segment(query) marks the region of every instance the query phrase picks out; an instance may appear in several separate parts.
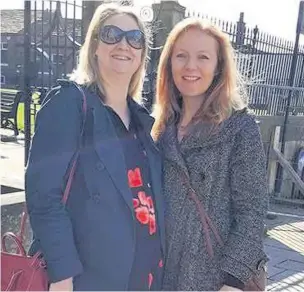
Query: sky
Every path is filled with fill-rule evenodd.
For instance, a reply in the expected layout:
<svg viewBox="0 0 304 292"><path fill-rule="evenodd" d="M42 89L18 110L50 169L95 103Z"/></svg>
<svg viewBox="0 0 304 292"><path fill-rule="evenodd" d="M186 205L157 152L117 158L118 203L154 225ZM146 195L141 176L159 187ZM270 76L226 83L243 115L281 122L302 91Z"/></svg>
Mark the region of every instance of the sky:
<svg viewBox="0 0 304 292"><path fill-rule="evenodd" d="M179 3L191 11L193 10L201 12L224 20L237 21L239 17L240 12L244 12L244 19L249 28L258 25L260 30L289 40L294 41L300 0L178 0ZM0 9L22 9L24 6L24 1L17 0L9 1L2 0L0 3ZM159 0L134 0L134 4L141 7L148 6L155 2L159 2ZM299 43L304 44L304 35L301 35ZM78 0L77 3L82 2ZM43 1L41 0L36 3Z"/></svg>

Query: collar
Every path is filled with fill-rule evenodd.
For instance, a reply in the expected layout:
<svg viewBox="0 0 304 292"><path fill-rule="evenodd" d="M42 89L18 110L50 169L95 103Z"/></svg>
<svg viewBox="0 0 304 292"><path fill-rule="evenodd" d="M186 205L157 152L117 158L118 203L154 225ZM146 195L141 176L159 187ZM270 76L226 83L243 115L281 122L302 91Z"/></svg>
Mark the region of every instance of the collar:
<svg viewBox="0 0 304 292"><path fill-rule="evenodd" d="M134 115L134 116L143 128L144 130L150 134L152 127L154 123L154 118L150 116L149 112L148 111L144 106L137 103L132 97L128 96L127 99L128 105L132 115Z"/></svg>
<svg viewBox="0 0 304 292"><path fill-rule="evenodd" d="M154 123L154 118L150 116L149 111L142 105L138 103L129 95L127 97L127 102L132 115L134 115L137 120L143 128L144 130L150 134L152 127ZM97 85L96 84L92 84L89 88L90 91L98 95L102 95Z"/></svg>

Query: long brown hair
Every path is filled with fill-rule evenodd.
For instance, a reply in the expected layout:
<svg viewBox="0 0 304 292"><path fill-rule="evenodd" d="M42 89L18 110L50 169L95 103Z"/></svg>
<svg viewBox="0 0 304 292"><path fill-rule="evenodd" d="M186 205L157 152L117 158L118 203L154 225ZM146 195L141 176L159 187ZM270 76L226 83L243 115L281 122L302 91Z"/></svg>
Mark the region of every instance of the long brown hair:
<svg viewBox="0 0 304 292"><path fill-rule="evenodd" d="M169 34L160 57L157 74L156 95L156 100L154 105L153 114L155 121L152 131L153 138L157 140L164 130L168 121L181 114L181 106L179 93L173 81L171 66L171 57L174 46L178 38L190 28L196 28L214 38L218 44L218 63L217 74L207 92L206 96L202 105L193 119L193 123L200 121L206 121L216 125L220 124L222 121L229 117L233 110L243 109L247 105L244 99L245 93L237 68L232 47L228 38L220 29L206 21L201 19L191 18L187 18L176 25Z"/></svg>
<svg viewBox="0 0 304 292"><path fill-rule="evenodd" d="M89 25L84 44L81 48L79 56L79 62L77 68L71 75L70 79L82 84L91 85L96 84L102 92L104 91L101 83L100 82L98 67L95 57L95 53L98 43L98 35L101 27L107 19L118 14L124 14L133 18L139 27L139 29L143 31L145 35L145 44L142 53L141 63L137 71L132 76L129 87L129 95L141 103L141 94L146 66L145 62L148 50L147 30L144 24L134 10L134 8L127 6L122 6L111 3L109 4L102 4L98 6Z"/></svg>

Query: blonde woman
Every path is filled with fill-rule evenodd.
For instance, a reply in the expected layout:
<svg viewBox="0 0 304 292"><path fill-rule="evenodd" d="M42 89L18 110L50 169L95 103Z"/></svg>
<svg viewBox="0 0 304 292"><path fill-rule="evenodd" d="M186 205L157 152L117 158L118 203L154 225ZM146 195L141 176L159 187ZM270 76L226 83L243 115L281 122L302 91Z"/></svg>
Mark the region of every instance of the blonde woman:
<svg viewBox="0 0 304 292"><path fill-rule="evenodd" d="M244 289L247 282L263 268L267 260L262 243L264 220L266 214L267 198L265 160L259 129L254 116L249 113L237 85L237 73L232 47L226 35L217 28L201 20L191 18L178 23L169 34L161 55L158 70L156 105L154 115L156 119L152 131L154 139L158 142L164 157L164 193L165 199L166 253L163 290L227 291Z"/></svg>
<svg viewBox="0 0 304 292"><path fill-rule="evenodd" d="M31 251L41 250L46 261L51 291L60 291L83 290L87 291L116 290L159 290L162 271L162 255L164 248L164 226L163 205L161 193L161 161L159 153L150 135L153 120L148 113L134 98L140 96L147 52L147 38L143 24L130 8L125 7L101 5L96 11L90 24L84 44L81 50L79 64L70 81L61 82L61 85L52 89L37 116L36 130L33 139L26 174L26 200L35 240ZM78 147L78 142L82 145L70 194L65 207L61 202L63 192L73 155ZM83 120L82 103L82 95L73 82L82 88L87 98L87 114L83 140L79 141L81 125Z"/></svg>

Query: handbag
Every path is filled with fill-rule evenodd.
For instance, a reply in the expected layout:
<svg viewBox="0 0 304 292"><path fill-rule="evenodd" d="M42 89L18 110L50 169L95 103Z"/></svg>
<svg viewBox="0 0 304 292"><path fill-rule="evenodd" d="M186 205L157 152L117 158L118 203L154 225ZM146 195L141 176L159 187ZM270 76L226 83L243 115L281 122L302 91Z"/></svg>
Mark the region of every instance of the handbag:
<svg viewBox="0 0 304 292"><path fill-rule="evenodd" d="M206 240L207 251L210 256L213 256L213 251L211 241L210 234L208 226L209 226L215 237L218 242L223 248L224 244L221 238L212 221L204 209L203 204L199 200L197 195L195 191L190 184L190 180L189 175L184 172L185 176L184 177L184 182L188 185L190 198L195 202L197 208L200 215L201 221L203 228ZM267 274L265 266L260 266L258 273L254 273L251 277L245 284L243 291L266 291L267 279Z"/></svg>
<svg viewBox="0 0 304 292"><path fill-rule="evenodd" d="M20 231L19 236L11 232L6 232L2 237L1 262L1 291L48 291L48 287L49 283L47 273L47 266L40 251L37 252L32 256L27 255L23 243L23 236L25 228L25 224L28 216L26 208L25 206L21 217ZM69 195L81 147L80 145L73 158L67 181L64 191L62 200L65 205ZM83 136L86 118L87 106L86 97L81 87L80 88L75 82L74 85L82 92L82 109L84 117L81 132L81 139ZM6 246L7 240L12 240L17 247L16 253L12 253L8 252Z"/></svg>

